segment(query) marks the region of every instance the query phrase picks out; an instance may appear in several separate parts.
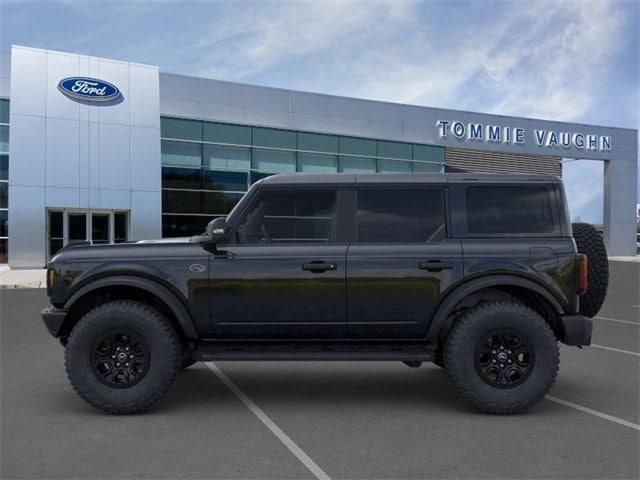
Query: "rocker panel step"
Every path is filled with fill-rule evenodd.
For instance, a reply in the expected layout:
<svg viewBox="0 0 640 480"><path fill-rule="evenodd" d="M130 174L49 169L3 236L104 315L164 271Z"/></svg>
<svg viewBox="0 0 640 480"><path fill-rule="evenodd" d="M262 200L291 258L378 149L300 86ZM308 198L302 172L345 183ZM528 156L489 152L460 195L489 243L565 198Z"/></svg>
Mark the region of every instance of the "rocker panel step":
<svg viewBox="0 0 640 480"><path fill-rule="evenodd" d="M245 361L251 360L260 361L298 361L302 360L335 361L407 361L428 362L433 360L433 346L424 343L329 343L279 342L275 343L253 342L212 342L198 345L194 353L194 358L200 361L232 360Z"/></svg>

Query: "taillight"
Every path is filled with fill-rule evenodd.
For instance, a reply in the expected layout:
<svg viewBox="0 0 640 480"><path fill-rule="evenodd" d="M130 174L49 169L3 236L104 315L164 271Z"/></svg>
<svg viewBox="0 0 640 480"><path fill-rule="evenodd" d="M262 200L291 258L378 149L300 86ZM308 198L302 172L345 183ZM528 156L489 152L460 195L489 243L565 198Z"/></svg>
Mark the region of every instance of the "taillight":
<svg viewBox="0 0 640 480"><path fill-rule="evenodd" d="M577 271L577 284L578 294L582 295L586 293L588 289L588 259L587 255L581 254L576 255Z"/></svg>

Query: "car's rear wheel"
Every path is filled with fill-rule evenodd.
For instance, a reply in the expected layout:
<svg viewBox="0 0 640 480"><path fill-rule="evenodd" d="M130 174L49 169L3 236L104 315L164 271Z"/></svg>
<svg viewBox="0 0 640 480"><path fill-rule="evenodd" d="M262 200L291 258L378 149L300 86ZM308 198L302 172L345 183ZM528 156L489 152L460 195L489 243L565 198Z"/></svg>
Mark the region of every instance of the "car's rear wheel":
<svg viewBox="0 0 640 480"><path fill-rule="evenodd" d="M539 314L522 304L512 301L498 301L482 303L468 310L452 327L447 337L444 350L444 363L446 372L451 382L464 398L482 411L498 414L510 414L522 412L541 400L554 383L559 368L559 352L556 337L547 323Z"/></svg>
<svg viewBox="0 0 640 480"><path fill-rule="evenodd" d="M92 406L108 413L119 414L137 413L147 409L165 393L173 382L182 360L182 354L177 333L162 313L150 306L140 302L124 300L102 304L85 314L74 327L69 337L65 352L65 362L67 373L73 387L79 395Z"/></svg>
<svg viewBox="0 0 640 480"><path fill-rule="evenodd" d="M608 288L609 276L609 268L607 251L602 237L598 232L593 225L584 223L572 223L573 236L579 253L587 255L588 287L587 292L580 296L580 313L589 317L593 317L598 314L604 302Z"/></svg>

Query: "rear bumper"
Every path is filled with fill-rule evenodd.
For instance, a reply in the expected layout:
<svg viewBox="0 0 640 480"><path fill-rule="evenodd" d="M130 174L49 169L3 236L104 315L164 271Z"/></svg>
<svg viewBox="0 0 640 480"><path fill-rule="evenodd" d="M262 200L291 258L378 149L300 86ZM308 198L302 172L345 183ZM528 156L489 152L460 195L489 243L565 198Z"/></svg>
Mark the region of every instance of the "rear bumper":
<svg viewBox="0 0 640 480"><path fill-rule="evenodd" d="M563 343L572 346L590 345L591 343L592 330L593 322L591 318L580 315L566 315L561 317L564 333Z"/></svg>
<svg viewBox="0 0 640 480"><path fill-rule="evenodd" d="M47 329L52 336L59 338L61 333L62 328L67 312L66 310L58 309L51 306L44 309L41 313L42 319Z"/></svg>

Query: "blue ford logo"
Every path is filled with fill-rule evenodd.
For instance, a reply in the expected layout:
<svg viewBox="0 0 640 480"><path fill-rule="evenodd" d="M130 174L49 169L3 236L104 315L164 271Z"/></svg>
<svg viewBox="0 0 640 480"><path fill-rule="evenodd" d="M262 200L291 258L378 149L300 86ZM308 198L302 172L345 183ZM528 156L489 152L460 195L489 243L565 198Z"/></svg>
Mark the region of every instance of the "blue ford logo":
<svg viewBox="0 0 640 480"><path fill-rule="evenodd" d="M119 98L121 94L119 89L114 85L108 82L94 78L82 77L70 77L61 80L58 84L58 89L65 95L71 98L94 102L107 102Z"/></svg>

